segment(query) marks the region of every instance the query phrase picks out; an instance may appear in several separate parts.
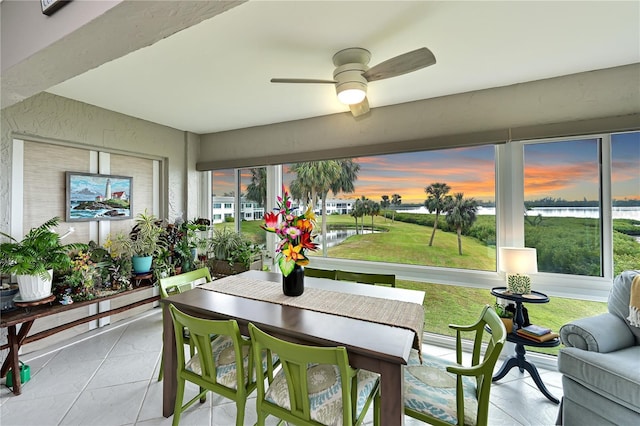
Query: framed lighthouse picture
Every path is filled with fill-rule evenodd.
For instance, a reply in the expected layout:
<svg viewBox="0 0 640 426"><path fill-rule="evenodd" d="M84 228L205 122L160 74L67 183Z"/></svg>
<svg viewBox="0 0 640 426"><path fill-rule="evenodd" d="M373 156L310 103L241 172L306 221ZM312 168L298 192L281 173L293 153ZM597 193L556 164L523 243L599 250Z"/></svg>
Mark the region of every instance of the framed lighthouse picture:
<svg viewBox="0 0 640 426"><path fill-rule="evenodd" d="M66 222L81 221L120 220L132 219L132 177L66 171Z"/></svg>

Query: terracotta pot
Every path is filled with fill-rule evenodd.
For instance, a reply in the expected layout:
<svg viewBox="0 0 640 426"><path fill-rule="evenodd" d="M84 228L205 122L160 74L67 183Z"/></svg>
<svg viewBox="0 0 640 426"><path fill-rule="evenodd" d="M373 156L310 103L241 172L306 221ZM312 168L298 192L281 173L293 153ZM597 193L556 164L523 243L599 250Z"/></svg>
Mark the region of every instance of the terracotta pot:
<svg viewBox="0 0 640 426"><path fill-rule="evenodd" d="M501 318L501 319L504 324L507 331L507 333L512 333L513 329L513 319L511 318Z"/></svg>

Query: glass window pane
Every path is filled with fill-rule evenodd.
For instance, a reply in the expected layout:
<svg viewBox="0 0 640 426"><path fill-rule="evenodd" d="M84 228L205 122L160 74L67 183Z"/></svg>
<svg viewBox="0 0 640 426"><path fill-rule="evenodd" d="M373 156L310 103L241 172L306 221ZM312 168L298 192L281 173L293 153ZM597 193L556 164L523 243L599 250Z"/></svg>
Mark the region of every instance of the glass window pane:
<svg viewBox="0 0 640 426"><path fill-rule="evenodd" d="M242 220L240 224L242 234L252 239L257 244L266 244L266 232L260 228L264 214L266 198L266 167L260 168L242 169L240 175L240 184L242 196L241 205L241 212Z"/></svg>
<svg viewBox="0 0 640 426"><path fill-rule="evenodd" d="M593 276L602 276L601 259L601 231L599 163L599 140L595 139L526 144L524 150L525 247L537 248L538 270L544 272Z"/></svg>
<svg viewBox="0 0 640 426"><path fill-rule="evenodd" d="M212 173L212 216L214 225L226 224L225 226L235 229L234 207L236 190L235 189L235 171L232 169L218 170Z"/></svg>
<svg viewBox="0 0 640 426"><path fill-rule="evenodd" d="M625 270L640 269L640 132L633 132L612 135L612 201L614 268L614 274L618 274Z"/></svg>
<svg viewBox="0 0 640 426"><path fill-rule="evenodd" d="M326 211L328 257L407 264L496 271L495 236L495 150L493 146L471 148L416 152L350 159L356 179L345 179L353 184L353 192L329 190L325 197ZM283 169L284 185L296 194L296 185L300 186L302 180L299 176L303 169L300 164L286 164ZM321 196L315 206L319 224L323 221ZM462 194L450 216L446 213L448 207L458 193ZM301 163L309 169L322 162ZM316 182L322 178L309 174ZM310 255L323 255L321 250ZM305 206L307 199L298 201ZM425 191L430 186L432 194ZM438 220L434 231L436 216Z"/></svg>

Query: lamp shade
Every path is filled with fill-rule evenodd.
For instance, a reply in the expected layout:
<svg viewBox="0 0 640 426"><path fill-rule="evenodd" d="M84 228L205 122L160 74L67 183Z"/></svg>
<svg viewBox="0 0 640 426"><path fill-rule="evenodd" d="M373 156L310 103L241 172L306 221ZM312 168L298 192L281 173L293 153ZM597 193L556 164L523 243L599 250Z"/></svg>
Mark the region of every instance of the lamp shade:
<svg viewBox="0 0 640 426"><path fill-rule="evenodd" d="M530 274L538 272L537 265L537 253L535 248L502 247L500 250L500 260L501 270L510 274Z"/></svg>

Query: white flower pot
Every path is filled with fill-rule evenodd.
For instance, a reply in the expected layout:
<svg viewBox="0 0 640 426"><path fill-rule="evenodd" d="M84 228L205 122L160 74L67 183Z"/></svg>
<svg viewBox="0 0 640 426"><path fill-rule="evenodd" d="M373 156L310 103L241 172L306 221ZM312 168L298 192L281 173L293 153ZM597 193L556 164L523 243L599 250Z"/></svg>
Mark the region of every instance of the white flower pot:
<svg viewBox="0 0 640 426"><path fill-rule="evenodd" d="M53 274L53 268L48 271L49 279L43 280L39 275L16 275L17 278L20 296L21 301L26 302L39 300L47 297L51 295L52 280Z"/></svg>

